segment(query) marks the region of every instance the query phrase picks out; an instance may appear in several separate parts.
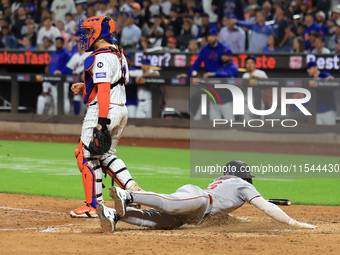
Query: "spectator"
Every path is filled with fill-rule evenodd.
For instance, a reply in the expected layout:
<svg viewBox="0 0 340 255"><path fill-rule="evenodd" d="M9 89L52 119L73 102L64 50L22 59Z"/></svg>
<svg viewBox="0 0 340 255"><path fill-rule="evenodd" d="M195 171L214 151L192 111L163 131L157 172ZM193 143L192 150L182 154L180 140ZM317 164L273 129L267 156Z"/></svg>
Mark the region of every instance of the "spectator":
<svg viewBox="0 0 340 255"><path fill-rule="evenodd" d="M328 48L333 50L335 49L335 45L340 42L340 20L336 21L336 26L334 34L329 37L328 42Z"/></svg>
<svg viewBox="0 0 340 255"><path fill-rule="evenodd" d="M196 37L198 33L198 31L199 29L194 20L194 17L193 16L189 16L186 18L191 24L191 33Z"/></svg>
<svg viewBox="0 0 340 255"><path fill-rule="evenodd" d="M13 35L17 38L21 38L22 34L21 35L21 30L24 25L26 25L26 20L27 18L25 8L22 6L20 6L17 11L17 15L15 15L14 26L13 24L12 29Z"/></svg>
<svg viewBox="0 0 340 255"><path fill-rule="evenodd" d="M141 35L138 45L137 44L137 49L140 50L145 51L149 48L150 48L149 40L147 36L143 35Z"/></svg>
<svg viewBox="0 0 340 255"><path fill-rule="evenodd" d="M52 14L52 18L54 21L55 22L60 21L64 21L65 19L65 15L68 13L75 14L77 13L74 1L64 0L53 0L51 7Z"/></svg>
<svg viewBox="0 0 340 255"><path fill-rule="evenodd" d="M34 2L33 4L32 1L26 1L26 3L24 3L24 6L26 11L26 15L28 15L32 17L34 17L36 13L37 9L37 7Z"/></svg>
<svg viewBox="0 0 340 255"><path fill-rule="evenodd" d="M336 43L336 39L337 35L336 34L337 26L335 20L331 19L330 19L326 21L327 27L328 33L327 31L326 38L326 45L329 50L334 51ZM339 40L340 38L340 34L339 35ZM340 30L338 31L340 32Z"/></svg>
<svg viewBox="0 0 340 255"><path fill-rule="evenodd" d="M328 28L326 22L326 16L324 12L322 11L318 11L316 14L315 19L316 17L316 22L317 22L321 29L322 33L323 36L327 35L328 31Z"/></svg>
<svg viewBox="0 0 340 255"><path fill-rule="evenodd" d="M262 52L267 53L279 53L280 51L279 45L279 41L277 37L274 35L270 35L268 38L267 45L263 48Z"/></svg>
<svg viewBox="0 0 340 255"><path fill-rule="evenodd" d="M56 23L56 27L58 28L60 32L60 36L64 38L64 47L66 48L68 44L69 40L69 36L68 35L65 31L64 29L64 25L63 21L57 21Z"/></svg>
<svg viewBox="0 0 340 255"><path fill-rule="evenodd" d="M64 43L64 39L61 37L57 37L55 40L56 50L51 55L51 60L49 66L49 75L71 74L71 70L66 66L70 58L70 55L66 48L63 48ZM56 83L47 82L45 85L43 93L49 91L53 99L54 105L54 116L58 113L57 105L58 101L58 94L57 90ZM63 85L64 87L64 113L69 115L70 111L69 90L69 85L66 81ZM45 101L44 97L38 96L37 111L39 113L44 113Z"/></svg>
<svg viewBox="0 0 340 255"><path fill-rule="evenodd" d="M183 28L179 36L177 37L178 41L178 48L181 50L183 50L187 48L190 40L194 39L195 37L191 32L191 22L187 19L185 19L183 24Z"/></svg>
<svg viewBox="0 0 340 255"><path fill-rule="evenodd" d="M30 37L25 36L20 40L19 41L19 42L22 46L18 49L23 50L34 50L37 49L33 46L32 45L32 39L28 38Z"/></svg>
<svg viewBox="0 0 340 255"><path fill-rule="evenodd" d="M165 35L162 40L161 46L164 47L166 46L168 38L173 37L175 37L175 34L172 26L170 25L171 26L167 26L165 30Z"/></svg>
<svg viewBox="0 0 340 255"><path fill-rule="evenodd" d="M173 28L174 33L176 36L180 34L182 27L182 18L180 18L178 14L172 8L170 12L170 17L169 21L168 26L172 26Z"/></svg>
<svg viewBox="0 0 340 255"><path fill-rule="evenodd" d="M140 28L134 24L135 20L136 17L131 13L129 13L128 18L126 24L122 30L121 39L120 41L122 46L127 50L135 49L138 42L140 38L142 33Z"/></svg>
<svg viewBox="0 0 340 255"><path fill-rule="evenodd" d="M335 49L334 53L338 53L336 54L340 53L340 43L337 43L335 47Z"/></svg>
<svg viewBox="0 0 340 255"><path fill-rule="evenodd" d="M227 46L231 49L231 51L235 53L244 52L245 50L245 46L246 38L244 30L234 24L230 24L230 20L228 17L224 17L223 20L223 27L220 32L220 42Z"/></svg>
<svg viewBox="0 0 340 255"><path fill-rule="evenodd" d="M253 5L249 5L248 9L247 7L247 12L245 14L246 19L244 20L247 22L255 22L256 20L256 14L257 10L260 10L259 6L256 4L251 4Z"/></svg>
<svg viewBox="0 0 340 255"><path fill-rule="evenodd" d="M48 51L55 51L56 49L55 44L54 46L52 39L50 37L46 37L46 35L43 39L43 43L42 48L41 50Z"/></svg>
<svg viewBox="0 0 340 255"><path fill-rule="evenodd" d="M248 29L252 30L251 37L249 45L249 52L255 52L253 53L260 52L260 50L266 45L269 36L274 34L273 30L270 26L266 25L265 24L265 15L263 11L257 11L256 14L256 22L249 23L242 21L234 19L231 19L230 24L231 25L237 24L237 25L248 28Z"/></svg>
<svg viewBox="0 0 340 255"><path fill-rule="evenodd" d="M209 15L209 19L212 23L216 23L218 20L218 16L215 12L216 8L216 6L213 6L212 3L214 1L210 0L202 0L203 12ZM196 3L193 0L194 4Z"/></svg>
<svg viewBox="0 0 340 255"><path fill-rule="evenodd" d="M64 30L67 34L69 38L70 38L73 33L75 32L75 28L77 25L75 21L73 19L73 15L71 13L68 13L65 15L65 19Z"/></svg>
<svg viewBox="0 0 340 255"><path fill-rule="evenodd" d="M34 22L38 24L41 24L43 22L43 18L42 17L43 13L48 7L48 2L47 0L43 0L39 3L41 4L37 6L37 8L34 18Z"/></svg>
<svg viewBox="0 0 340 255"><path fill-rule="evenodd" d="M332 9L332 13L331 18L332 19L338 22L339 20L340 22L340 4L335 5Z"/></svg>
<svg viewBox="0 0 340 255"><path fill-rule="evenodd" d="M266 21L270 21L274 19L274 17L272 11L272 6L270 2L269 1L266 1L262 4L262 8L264 13L266 17Z"/></svg>
<svg viewBox="0 0 340 255"><path fill-rule="evenodd" d="M28 33L28 26L32 25L33 27L33 31L34 33L38 32L39 28L39 24L34 23L34 19L30 16L27 16L26 21L25 19L25 24L26 25L22 26L21 31L21 36L23 36ZM36 41L34 41L34 42L36 45ZM35 36L36 37L36 33ZM36 38L34 39L36 40Z"/></svg>
<svg viewBox="0 0 340 255"><path fill-rule="evenodd" d="M202 25L199 29L197 36L197 38L204 37L206 37L208 34L209 29L213 29L217 30L217 28L215 24L209 21L209 15L205 13L202 16Z"/></svg>
<svg viewBox="0 0 340 255"><path fill-rule="evenodd" d="M143 74L135 79L138 85L137 93L138 99L138 104L136 114L136 118L151 118L152 116L152 97L151 90L149 85L143 85L143 77L156 77L160 76L160 73L152 68L151 63L149 59L143 59L142 62L142 68Z"/></svg>
<svg viewBox="0 0 340 255"><path fill-rule="evenodd" d="M38 49L42 49L43 47L43 38L45 37L49 37L54 43L55 38L56 38L61 35L59 29L53 26L52 25L52 19L50 18L46 18L44 21L44 26L39 29L37 40Z"/></svg>
<svg viewBox="0 0 340 255"><path fill-rule="evenodd" d="M218 22L222 24L223 17L232 17L233 14L236 15L237 19L239 20L243 20L244 18L244 16L242 2L241 0L213 0L212 3L214 5L217 7L218 18Z"/></svg>
<svg viewBox="0 0 340 255"><path fill-rule="evenodd" d="M329 89L317 89L317 104L316 125L336 125L336 110L337 112L335 94L333 90ZM335 78L329 73L327 72L320 72L315 61L308 63L306 68L309 76L315 79L323 79L327 81Z"/></svg>
<svg viewBox="0 0 340 255"><path fill-rule="evenodd" d="M191 76L193 71L195 71L201 66L202 62L204 62L204 66L205 72L216 72L221 66L222 65L220 57L219 57L228 47L224 45L218 41L218 31L211 28L208 32L208 45L202 47L199 53L197 58L186 74L180 74L177 76L178 78L185 77L189 77Z"/></svg>
<svg viewBox="0 0 340 255"><path fill-rule="evenodd" d="M1 41L6 49L16 49L17 47L17 40L13 34L11 34L11 33L8 26L3 26L1 32Z"/></svg>
<svg viewBox="0 0 340 255"><path fill-rule="evenodd" d="M187 49L185 49L185 52L198 52L199 50L199 48L196 40L194 39L192 40L190 40L189 44Z"/></svg>
<svg viewBox="0 0 340 255"><path fill-rule="evenodd" d="M309 35L309 48L305 50L307 50L307 52L312 52L315 48L315 46L316 38L320 37L320 34L315 31L312 31Z"/></svg>
<svg viewBox="0 0 340 255"><path fill-rule="evenodd" d="M307 0L303 0L300 6L300 13L299 13L303 19L307 14L308 13L310 13L310 2Z"/></svg>
<svg viewBox="0 0 340 255"><path fill-rule="evenodd" d="M151 16L149 9L149 7L151 3L150 1L152 0L143 0L143 2L141 8L141 14L145 19L149 27L153 25L152 24L151 25L149 21L150 19L150 14Z"/></svg>
<svg viewBox="0 0 340 255"><path fill-rule="evenodd" d="M313 10L314 12L318 11L322 11L324 14L329 12L331 5L331 0L324 0L320 1L314 1L312 2L313 6ZM325 17L326 19L326 16Z"/></svg>
<svg viewBox="0 0 340 255"><path fill-rule="evenodd" d="M10 22L9 24L8 19L2 18L0 18L0 27L2 30L2 27L7 26L9 27L10 25L9 26Z"/></svg>
<svg viewBox="0 0 340 255"><path fill-rule="evenodd" d="M307 52L305 50L305 43L302 37L296 37L295 39L294 37L293 46L293 53L303 53Z"/></svg>
<svg viewBox="0 0 340 255"><path fill-rule="evenodd" d="M167 40L167 46L163 48L163 50L161 51L173 53L178 52L180 52L180 50L176 48L177 44L177 41L175 37L169 37Z"/></svg>
<svg viewBox="0 0 340 255"><path fill-rule="evenodd" d="M171 13L170 12L170 16L173 16L176 18L180 18L180 20L188 15L188 10L187 5L183 3L183 0L171 0L172 3L171 7L171 11L175 14L171 15ZM176 35L176 32L175 33Z"/></svg>
<svg viewBox="0 0 340 255"><path fill-rule="evenodd" d="M43 21L47 18L51 18L53 22L52 11L48 8L47 8L42 11L41 20L43 20Z"/></svg>
<svg viewBox="0 0 340 255"><path fill-rule="evenodd" d="M67 46L68 51L70 51L72 55L78 52L78 48L79 38L81 34L81 30L78 30L74 33L72 33L71 38L69 41L68 45Z"/></svg>
<svg viewBox="0 0 340 255"><path fill-rule="evenodd" d="M96 12L93 6L88 6L87 9L86 13L87 17L91 17L95 16L95 12Z"/></svg>
<svg viewBox="0 0 340 255"><path fill-rule="evenodd" d="M27 32L22 36L25 37L25 36L28 37L31 41L33 46L36 47L37 37L37 35L35 31L34 24L31 24L27 25Z"/></svg>
<svg viewBox="0 0 340 255"><path fill-rule="evenodd" d="M132 5L134 2L134 0L127 0L122 2L126 2L122 4L121 3L119 11L122 12L127 12L127 13L132 11Z"/></svg>
<svg viewBox="0 0 340 255"><path fill-rule="evenodd" d="M311 14L306 14L304 18L304 22L306 27L303 33L304 41L305 39L305 47L307 51L312 49L310 41L310 35L312 32L316 32L317 34L321 35L322 32L320 27L315 20L313 15Z"/></svg>
<svg viewBox="0 0 340 255"><path fill-rule="evenodd" d="M141 7L139 3L133 3L132 8L132 13L136 16L135 23L141 30L143 34L146 34L148 30L148 25L144 16L142 15L141 14Z"/></svg>
<svg viewBox="0 0 340 255"><path fill-rule="evenodd" d="M149 39L150 45L151 48L156 47L161 47L162 45L163 37L164 33L164 29L160 26L156 28L154 35L154 37L150 37Z"/></svg>
<svg viewBox="0 0 340 255"><path fill-rule="evenodd" d="M96 4L96 16L109 16L110 13L112 13L112 10L110 10L105 2L101 1L97 1Z"/></svg>
<svg viewBox="0 0 340 255"><path fill-rule="evenodd" d="M161 9L163 14L167 17L171 16L170 15L171 6L172 6L171 2L168 0L161 0L160 3Z"/></svg>
<svg viewBox="0 0 340 255"><path fill-rule="evenodd" d="M274 32L279 42L279 47L282 53L283 52L290 52L291 48L289 44L290 28L290 23L286 16L285 15L285 8L282 2L280 1L275 3L274 8L275 6L275 12L276 18L273 27Z"/></svg>
<svg viewBox="0 0 340 255"><path fill-rule="evenodd" d="M87 18L85 8L86 1L82 1L82 0L80 1L76 1L76 13L74 15L74 19L76 23L78 23L80 19L81 20L85 20Z"/></svg>
<svg viewBox="0 0 340 255"><path fill-rule="evenodd" d="M148 35L150 37L155 37L155 33L157 28L159 27L164 28L164 23L163 24L162 17L161 15L156 15L154 18L154 22L150 29L149 28ZM164 31L164 30L163 28L163 33Z"/></svg>
<svg viewBox="0 0 340 255"><path fill-rule="evenodd" d="M315 43L315 49L311 52L314 54L330 54L331 52L328 48L324 47L325 43L324 37L320 36L316 38Z"/></svg>
<svg viewBox="0 0 340 255"><path fill-rule="evenodd" d="M159 0L151 0L151 4L148 8L149 12L150 12L150 16L149 23L152 24L153 24L154 20L154 17L162 15L162 13L161 8L159 4Z"/></svg>

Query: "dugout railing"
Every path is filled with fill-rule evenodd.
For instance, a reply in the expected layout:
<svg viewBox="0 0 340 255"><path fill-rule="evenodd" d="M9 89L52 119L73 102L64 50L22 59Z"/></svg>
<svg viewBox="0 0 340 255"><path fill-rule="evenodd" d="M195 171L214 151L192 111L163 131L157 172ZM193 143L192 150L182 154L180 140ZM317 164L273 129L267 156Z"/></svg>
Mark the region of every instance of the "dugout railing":
<svg viewBox="0 0 340 255"><path fill-rule="evenodd" d="M26 121L39 122L62 123L82 123L83 116L64 115L64 99L63 82L75 83L79 81L79 77L72 75L62 76L64 75L26 74L16 74L0 73L0 82L3 87L5 83L10 91L4 99L7 101L7 111L0 111L0 120L5 121ZM297 87L306 88L310 91L312 96L307 108L312 114L312 116L307 116L296 132L302 131L311 132L315 131L316 96L319 89L326 88L336 90L339 95L340 89L340 79L336 79L328 81L315 80L308 78L290 78L284 79L280 78L274 79L249 79L233 78L222 81L245 89L251 86L254 90L254 106L260 110L262 89L272 87ZM180 89L184 89L188 90L190 85L190 79L182 78L173 78L167 79L159 77L144 77L142 83L150 85L153 101L153 108L152 119L129 119L129 124L139 126L173 127L190 128L190 120L177 118L173 119L161 119L160 96L161 98L160 86L176 86ZM26 106L22 104L20 98L26 99L21 90L27 91L27 87L37 83L41 83L45 81L56 83L58 87L58 114L54 116L42 115L38 115L33 111L25 111ZM317 128L318 132L334 132L339 133L339 123L335 126L326 126ZM280 129L268 129L269 132L279 132ZM340 102L340 96L336 97L338 106ZM188 96L188 112L190 108L189 103L190 99ZM29 98L35 103L37 98ZM197 83L198 77L191 80ZM266 127L258 131L265 131ZM210 82L214 83L214 78ZM220 82L216 78L215 82ZM176 108L176 104L171 106Z"/></svg>

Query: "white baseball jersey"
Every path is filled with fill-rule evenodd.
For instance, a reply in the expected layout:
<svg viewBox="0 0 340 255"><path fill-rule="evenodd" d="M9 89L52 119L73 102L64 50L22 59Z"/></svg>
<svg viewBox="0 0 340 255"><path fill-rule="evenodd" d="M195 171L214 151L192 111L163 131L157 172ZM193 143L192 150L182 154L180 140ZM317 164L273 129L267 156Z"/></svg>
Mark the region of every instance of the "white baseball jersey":
<svg viewBox="0 0 340 255"><path fill-rule="evenodd" d="M117 56L111 53L107 52L108 53L103 53L96 55L95 63L92 68L93 82L94 84L99 83L108 82L113 84L120 80L123 74L122 72L122 68ZM125 69L125 77L126 81L125 84L115 86L115 87L111 89L110 94L110 104L125 105L126 99L125 87L124 85L128 83L129 79L129 75L128 66L126 59L124 55L122 55L122 63ZM89 103L92 104L97 102L97 96ZM116 48L118 46L112 45Z"/></svg>
<svg viewBox="0 0 340 255"><path fill-rule="evenodd" d="M142 85L138 85L138 89L137 96L139 100L151 100L152 98L152 94L150 89L145 86ZM149 72L150 74L157 73L159 74L159 71L152 69Z"/></svg>
<svg viewBox="0 0 340 255"><path fill-rule="evenodd" d="M39 45L43 45L43 38L46 37L50 38L53 42L54 45L55 43L55 39L61 35L59 29L53 26L48 30L47 31L45 27L40 28L39 32L38 30L37 43Z"/></svg>
<svg viewBox="0 0 340 255"><path fill-rule="evenodd" d="M83 53L77 52L71 57L66 66L73 71L75 71L79 74L83 72L84 70L84 61L88 55L89 56L91 53L92 52L87 52Z"/></svg>
<svg viewBox="0 0 340 255"><path fill-rule="evenodd" d="M256 69L253 73L254 76L262 78L268 78L267 74L263 71L258 69ZM250 77L250 73L248 72L246 73L244 73L242 77L244 79L249 79Z"/></svg>
<svg viewBox="0 0 340 255"><path fill-rule="evenodd" d="M123 54L122 57L122 64L124 68L124 72L122 72L122 67L117 55L111 52L108 46L95 51L86 58L84 62L85 75L84 102L87 106L87 111L83 122L82 129L81 139L83 146L84 157L89 158L96 158L99 160L89 160L88 165L92 169L93 180L86 179L87 184L95 195L95 197L86 197L88 203L92 199L91 205L95 207L97 203L103 201L102 188L103 168L110 175L119 186L128 189L132 187L136 183L132 178L124 162L115 155L116 147L126 125L128 116L125 104L126 100L125 85L119 82L123 75L125 75L125 84L129 79L129 72L127 63ZM110 89L110 105L107 117L111 122L106 126L112 138L110 150L102 155L92 155L88 149L93 135L93 129L97 126L99 113L99 106L97 96L97 91L96 84L101 83L108 83L116 85ZM116 45L111 46L118 49Z"/></svg>
<svg viewBox="0 0 340 255"><path fill-rule="evenodd" d="M52 3L51 7L51 11L53 12L55 16L54 20L57 21L64 21L66 13L76 14L76 8L75 3L74 1L66 0L54 0Z"/></svg>

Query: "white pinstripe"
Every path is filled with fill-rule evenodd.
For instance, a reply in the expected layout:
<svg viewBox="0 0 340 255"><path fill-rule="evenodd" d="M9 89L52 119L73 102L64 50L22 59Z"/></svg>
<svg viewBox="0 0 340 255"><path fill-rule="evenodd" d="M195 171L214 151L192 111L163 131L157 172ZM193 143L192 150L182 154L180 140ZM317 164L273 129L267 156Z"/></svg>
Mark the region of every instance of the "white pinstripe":
<svg viewBox="0 0 340 255"><path fill-rule="evenodd" d="M89 161L89 166L93 169L100 165L99 160L103 160L102 164L105 166L113 159L117 157L113 155L116 151L116 147L127 122L128 114L125 104L126 100L125 88L124 84L113 87L110 92L110 106L107 118L111 120L111 123L107 127L111 135L112 143L109 151L103 155L96 156L98 160ZM92 69L93 79L93 83L108 82L114 85L122 76L121 66L117 56L111 53L102 53L97 55L96 54L96 59ZM91 141L93 130L98 124L99 108L97 96L88 104L86 115L83 122L81 138L82 142L88 147ZM126 167L124 163L121 159L118 159L109 167L115 172L124 167ZM132 179L129 171L122 171L121 173L117 174L118 178L125 184L127 180ZM102 169L100 168L93 171L96 179L102 179L103 177ZM95 182L96 195L102 193L102 182ZM127 83L129 78L128 73L128 69L126 60L124 56L122 56L122 61L126 66L126 73ZM91 157L90 152L83 147L85 157ZM127 189L136 182L130 181L127 186ZM101 196L96 199L101 202L104 198ZM102 73L100 76L95 77L97 73ZM103 74L105 72L105 78Z"/></svg>

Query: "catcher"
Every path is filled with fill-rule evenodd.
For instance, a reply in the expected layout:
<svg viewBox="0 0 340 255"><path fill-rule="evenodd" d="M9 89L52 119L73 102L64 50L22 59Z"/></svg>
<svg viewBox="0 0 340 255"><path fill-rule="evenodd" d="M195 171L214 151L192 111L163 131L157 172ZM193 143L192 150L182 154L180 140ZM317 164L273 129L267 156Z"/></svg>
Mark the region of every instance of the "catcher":
<svg viewBox="0 0 340 255"><path fill-rule="evenodd" d="M225 166L228 170L224 176L218 178L211 182L205 190L193 185L184 185L171 195L142 191L132 192L125 191L117 187L110 188L110 194L113 198L115 203L115 210L102 205L97 207L97 212L101 221L102 229L106 232L114 231L116 222L120 219L125 222L140 226L149 227L155 229L171 229L179 227L184 224L196 224L208 217L214 217L232 212L247 202L255 206L276 220L283 223L302 228L317 228L310 224L299 222L291 218L276 205L266 201L251 183L254 176L249 173L249 167L245 162L239 161L232 161ZM126 207L130 202L133 202L152 207L155 209L142 210Z"/></svg>
<svg viewBox="0 0 340 255"><path fill-rule="evenodd" d="M81 135L78 147L75 152L78 166L81 173L85 192L86 201L85 205L70 212L72 217L97 217L96 210L96 205L103 203L102 188L102 184L103 172L111 177L121 188L135 191L139 189L138 185L132 178L123 161L114 155L116 147L126 125L128 116L125 104L126 100L125 87L129 80L128 64L121 48L115 44L116 22L110 18L99 16L95 16L85 20L82 25L82 34L80 37L80 42L87 52L94 51L84 60L84 83L76 83L72 85L71 89L75 95L83 93L83 101L87 108L87 112L83 122Z"/></svg>

